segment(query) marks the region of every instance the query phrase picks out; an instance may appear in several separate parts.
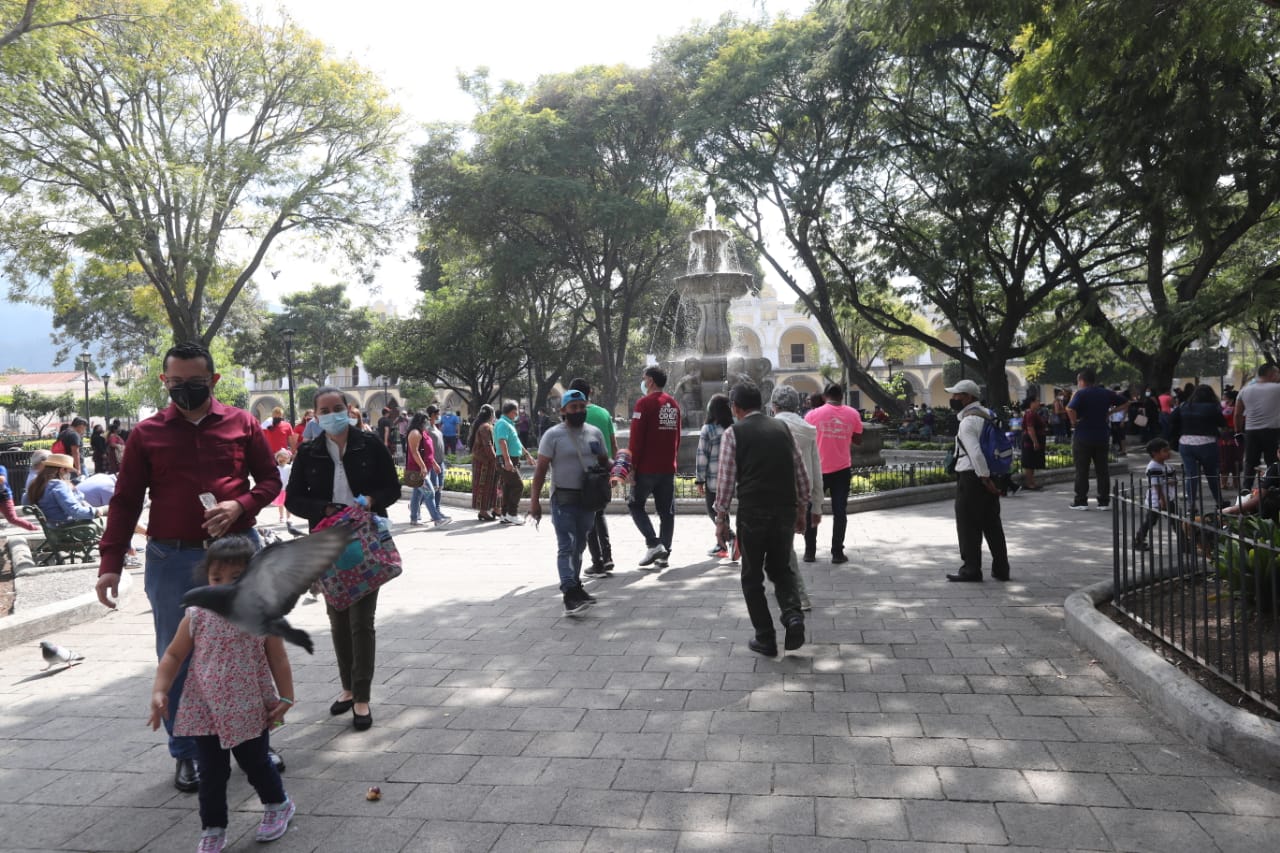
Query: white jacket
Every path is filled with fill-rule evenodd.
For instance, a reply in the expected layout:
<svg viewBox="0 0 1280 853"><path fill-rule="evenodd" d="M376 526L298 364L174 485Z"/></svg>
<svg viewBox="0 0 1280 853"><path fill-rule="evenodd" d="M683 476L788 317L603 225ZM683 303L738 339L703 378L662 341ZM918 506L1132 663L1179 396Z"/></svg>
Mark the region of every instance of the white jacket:
<svg viewBox="0 0 1280 853"><path fill-rule="evenodd" d="M804 460L807 474L810 482L810 500L815 512L821 512L824 496L821 462L819 457L816 439L817 430L796 413L784 411L776 414L776 419L785 423L791 432L800 456Z"/></svg>

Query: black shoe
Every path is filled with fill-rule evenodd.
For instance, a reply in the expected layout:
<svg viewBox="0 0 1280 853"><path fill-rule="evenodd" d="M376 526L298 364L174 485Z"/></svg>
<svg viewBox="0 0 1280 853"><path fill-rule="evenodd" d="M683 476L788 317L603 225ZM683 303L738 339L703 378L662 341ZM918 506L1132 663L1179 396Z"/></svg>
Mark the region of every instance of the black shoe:
<svg viewBox="0 0 1280 853"><path fill-rule="evenodd" d="M584 611L591 606L592 602L578 586L567 591L563 594L564 614L567 616L574 616L579 615Z"/></svg>
<svg viewBox="0 0 1280 853"><path fill-rule="evenodd" d="M613 571L615 566L614 561L610 558L606 558L603 563L603 569L605 573L609 573Z"/></svg>
<svg viewBox="0 0 1280 853"><path fill-rule="evenodd" d="M373 723L372 712L363 715L353 712L353 728L358 731L364 731L370 729Z"/></svg>
<svg viewBox="0 0 1280 853"><path fill-rule="evenodd" d="M286 765L282 757L275 749L268 747L268 759L278 773L282 773L286 770Z"/></svg>
<svg viewBox="0 0 1280 853"><path fill-rule="evenodd" d="M593 565L583 571L583 575L586 577L595 578L606 577L608 576L608 572L603 565Z"/></svg>
<svg viewBox="0 0 1280 853"><path fill-rule="evenodd" d="M776 643L766 643L753 637L748 643L748 647L754 652L770 658L777 657L778 651Z"/></svg>
<svg viewBox="0 0 1280 853"><path fill-rule="evenodd" d="M1151 546L1147 542L1143 541L1135 541L1133 547L1135 551L1147 551L1151 550Z"/></svg>
<svg viewBox="0 0 1280 853"><path fill-rule="evenodd" d="M807 551L803 553L802 561L808 563L812 563L816 561L816 554L813 552Z"/></svg>
<svg viewBox="0 0 1280 853"><path fill-rule="evenodd" d="M841 564L847 562L847 557L843 551L844 550L836 550L832 552L831 562L834 564Z"/></svg>
<svg viewBox="0 0 1280 853"><path fill-rule="evenodd" d="M578 593L588 601L591 602L595 602L596 598L588 592L585 589L580 583L577 589Z"/></svg>
<svg viewBox="0 0 1280 853"><path fill-rule="evenodd" d="M798 649L804 645L805 639L805 626L802 618L797 618L786 624L785 628L784 649L790 651Z"/></svg>
<svg viewBox="0 0 1280 853"><path fill-rule="evenodd" d="M950 582L982 582L984 576L979 572L971 572L961 571L954 574L950 573L946 575L946 579Z"/></svg>
<svg viewBox="0 0 1280 853"><path fill-rule="evenodd" d="M1008 582L1010 579L1010 575L1008 571L1002 573L998 573L993 570L992 572L992 576L995 580L1003 582Z"/></svg>
<svg viewBox="0 0 1280 853"><path fill-rule="evenodd" d="M192 759L177 759L174 780L174 787L181 792L190 793L198 791L199 785L199 774L196 762Z"/></svg>
<svg viewBox="0 0 1280 853"><path fill-rule="evenodd" d="M332 703L329 709L330 714L334 716L340 716L352 710L354 703L354 699L349 700L338 700Z"/></svg>

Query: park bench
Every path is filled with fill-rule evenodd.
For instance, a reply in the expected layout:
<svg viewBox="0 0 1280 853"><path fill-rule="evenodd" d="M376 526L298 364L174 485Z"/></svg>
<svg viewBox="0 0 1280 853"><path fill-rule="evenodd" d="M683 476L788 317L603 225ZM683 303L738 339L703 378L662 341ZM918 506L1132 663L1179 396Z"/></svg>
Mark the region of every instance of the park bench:
<svg viewBox="0 0 1280 853"><path fill-rule="evenodd" d="M44 542L32 553L37 565L63 564L73 562L87 563L93 561L93 553L97 548L104 529L96 520L76 521L56 526L50 524L42 511L36 505L27 505L22 508L24 514L33 516L38 520L44 535Z"/></svg>

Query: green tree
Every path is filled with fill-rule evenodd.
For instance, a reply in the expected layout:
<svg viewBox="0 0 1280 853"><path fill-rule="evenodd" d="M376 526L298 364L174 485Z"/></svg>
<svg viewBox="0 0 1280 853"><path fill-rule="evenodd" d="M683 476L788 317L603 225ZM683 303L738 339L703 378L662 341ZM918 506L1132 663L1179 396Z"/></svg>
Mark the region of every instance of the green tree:
<svg viewBox="0 0 1280 853"><path fill-rule="evenodd" d="M69 391L57 396L47 395L37 391L32 391L20 386L14 386L11 390L8 408L28 421L37 435L43 435L46 428L58 417L68 414L77 408L73 393Z"/></svg>
<svg viewBox="0 0 1280 853"><path fill-rule="evenodd" d="M320 385L338 367L351 365L367 346L372 329L372 318L366 308L352 308L344 285L315 285L311 290L287 295L282 298L284 312L266 316L257 326L238 335L235 339L232 358L262 376L284 377L288 369L285 346L285 329L293 330L292 349L295 378Z"/></svg>
<svg viewBox="0 0 1280 853"><path fill-rule="evenodd" d="M81 25L87 37L54 45L54 58L39 76L0 67L0 155L13 175L2 187L9 196L0 220L12 297L27 300L69 259L136 264L158 295L174 338L211 342L278 237L292 233L330 240L358 260L390 234L397 206L388 199L399 119L372 75L349 62L335 60L315 41L286 19L274 25L247 20L234 3L217 0L121 0L132 19L105 18ZM229 281L208 313L221 274Z"/></svg>
<svg viewBox="0 0 1280 853"><path fill-rule="evenodd" d="M1167 388L1182 354L1211 327L1238 320L1256 300L1274 301L1280 281L1280 148L1274 131L1280 119L1280 15L1251 0L1197 0L1173 4L1157 0L1064 0L1046 6L1050 14L1024 17L1018 60L1009 78L1006 111L1034 132L1053 136L1088 160L1099 181L1099 216L1134 219L1138 223L1127 258L1077 272L1074 282L1087 319L1110 348L1140 370L1147 385ZM1098 288L1117 285L1114 294L1102 299Z"/></svg>
<svg viewBox="0 0 1280 853"><path fill-rule="evenodd" d="M543 391L565 374L566 355L589 345L598 353L602 405L612 406L628 356L631 330L654 312L655 291L667 285L670 263L684 254L686 212L675 197L678 160L673 130L680 99L669 78L650 69L587 67L568 74L547 76L528 88L508 86L495 93L481 74L464 81L481 109L466 138L457 130L441 133L417 151L414 173L414 205L425 225L423 281L459 280L458 257L472 254L474 278L511 291L508 314L520 329L528 360Z"/></svg>

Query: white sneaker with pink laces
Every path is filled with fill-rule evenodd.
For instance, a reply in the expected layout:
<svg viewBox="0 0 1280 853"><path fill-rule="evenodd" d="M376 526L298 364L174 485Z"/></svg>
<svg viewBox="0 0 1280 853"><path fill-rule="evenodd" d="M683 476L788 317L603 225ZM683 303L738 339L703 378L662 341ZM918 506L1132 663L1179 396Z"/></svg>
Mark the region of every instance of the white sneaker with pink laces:
<svg viewBox="0 0 1280 853"><path fill-rule="evenodd" d="M295 805L287 795L285 801L279 804L267 805L256 834L257 842L269 842L280 838L287 832L289 822L295 813Z"/></svg>

